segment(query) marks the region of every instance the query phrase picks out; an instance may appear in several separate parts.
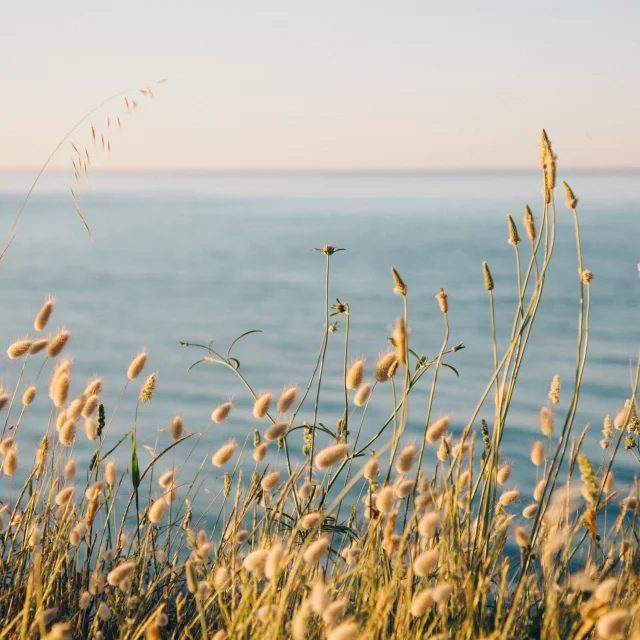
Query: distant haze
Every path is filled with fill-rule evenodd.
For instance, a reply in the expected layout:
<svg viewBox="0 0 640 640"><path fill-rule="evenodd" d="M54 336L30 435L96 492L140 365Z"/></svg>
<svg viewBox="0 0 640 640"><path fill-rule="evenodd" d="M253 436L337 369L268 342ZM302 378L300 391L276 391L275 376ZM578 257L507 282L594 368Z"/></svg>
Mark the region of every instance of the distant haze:
<svg viewBox="0 0 640 640"><path fill-rule="evenodd" d="M547 128L562 167L585 168L640 167L640 85L638 81L640 3L634 1L568 0L456 2L358 0L313 2L241 0L237 2L202 0L111 0L101 3L78 0L6 2L0 13L0 59L2 86L0 105L0 169L37 168L76 121L108 96L129 88L141 105L134 118L126 114L121 97L94 115L90 122L112 143L111 155L96 153L87 123L71 138L82 151L87 146L96 166L107 169L232 170L364 170L535 168L538 161L537 143L541 126ZM68 145L56 156L53 167L69 167L72 150ZM135 91L148 84L158 97L151 101ZM114 126L117 114L122 118L122 133ZM167 84L153 84L166 76Z"/></svg>

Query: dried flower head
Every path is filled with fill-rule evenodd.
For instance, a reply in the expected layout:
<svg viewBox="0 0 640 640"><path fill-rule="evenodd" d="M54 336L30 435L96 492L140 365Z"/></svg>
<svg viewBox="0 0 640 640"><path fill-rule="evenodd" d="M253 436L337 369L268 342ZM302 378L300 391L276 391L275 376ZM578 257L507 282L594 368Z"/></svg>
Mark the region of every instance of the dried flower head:
<svg viewBox="0 0 640 640"><path fill-rule="evenodd" d="M578 199L573 192L569 185L564 181L562 183L565 193L566 200L565 203L567 207L572 210L576 210Z"/></svg>
<svg viewBox="0 0 640 640"><path fill-rule="evenodd" d="M400 452L396 461L396 469L399 474L406 474L411 470L416 458L416 448L414 444L411 444L404 447Z"/></svg>
<svg viewBox="0 0 640 640"><path fill-rule="evenodd" d="M393 291L396 295L407 296L407 287L400 275L394 267L391 267L391 270L394 281L395 286Z"/></svg>
<svg viewBox="0 0 640 640"><path fill-rule="evenodd" d="M141 389L140 394L140 401L145 404L147 404L151 402L156 389L157 373L153 372L146 379L144 384Z"/></svg>
<svg viewBox="0 0 640 640"><path fill-rule="evenodd" d="M485 288L488 291L492 291L494 288L494 281L492 275L486 262L483 262L483 269Z"/></svg>
<svg viewBox="0 0 640 640"><path fill-rule="evenodd" d="M182 418L179 416L175 416L172 421L169 430L171 438L175 441L179 440L182 436L184 428Z"/></svg>
<svg viewBox="0 0 640 640"><path fill-rule="evenodd" d="M211 417L212 421L217 424L222 422L228 417L233 407L233 401L229 400L216 407L213 411Z"/></svg>
<svg viewBox="0 0 640 640"><path fill-rule="evenodd" d="M328 550L330 545L330 541L328 535L323 535L309 545L303 554L303 560L308 564L316 564Z"/></svg>
<svg viewBox="0 0 640 640"><path fill-rule="evenodd" d="M315 459L315 466L320 470L327 468L335 464L344 458L348 451L348 445L343 443L331 445L317 452Z"/></svg>
<svg viewBox="0 0 640 640"><path fill-rule="evenodd" d="M21 339L13 342L9 347L6 353L10 359L15 359L23 356L29 353L30 349L32 345L32 341L28 339Z"/></svg>
<svg viewBox="0 0 640 640"><path fill-rule="evenodd" d="M166 509L167 504L163 496L154 501L149 509L148 516L150 522L155 523L159 522L164 516Z"/></svg>
<svg viewBox="0 0 640 640"><path fill-rule="evenodd" d="M370 382L363 382L359 387L354 397L353 401L355 406L362 406L366 403L370 396L372 387Z"/></svg>
<svg viewBox="0 0 640 640"><path fill-rule="evenodd" d="M225 465L231 458L236 448L236 441L232 439L220 447L214 454L212 458L212 462L213 466L217 467L221 467Z"/></svg>
<svg viewBox="0 0 640 640"><path fill-rule="evenodd" d="M264 441L266 442L262 442L255 447L252 454L253 458L256 462L261 462L265 458L267 451L269 442Z"/></svg>
<svg viewBox="0 0 640 640"><path fill-rule="evenodd" d="M436 296L440 309L443 314L447 313L449 308L448 301L448 295L442 287Z"/></svg>
<svg viewBox="0 0 640 640"><path fill-rule="evenodd" d="M438 441L444 434L451 424L451 416L446 415L437 419L428 427L426 435L427 441L432 444Z"/></svg>
<svg viewBox="0 0 640 640"><path fill-rule="evenodd" d="M356 390L362 382L364 374L364 370L365 358L358 358L349 368L346 375L346 388L350 390Z"/></svg>
<svg viewBox="0 0 640 640"><path fill-rule="evenodd" d="M43 331L46 327L47 324L53 312L55 306L56 300L52 297L48 297L43 304L41 308L36 316L34 323L34 327L36 331Z"/></svg>
<svg viewBox="0 0 640 640"><path fill-rule="evenodd" d="M135 380L139 376L143 369L146 363L148 355L147 351L142 351L137 355L136 355L129 366L127 372L127 376L129 380Z"/></svg>
<svg viewBox="0 0 640 640"><path fill-rule="evenodd" d="M397 359L395 353L391 352L380 355L374 369L374 377L378 383L383 383L389 380L391 376L389 374L390 370L394 364L397 364Z"/></svg>
<svg viewBox="0 0 640 640"><path fill-rule="evenodd" d="M272 395L269 391L260 395L255 401L253 410L253 414L256 419L260 419L265 417L269 411L271 405L272 399Z"/></svg>
<svg viewBox="0 0 640 640"><path fill-rule="evenodd" d="M274 471L265 475L261 482L261 486L264 491L271 491L276 485L279 482L281 473L278 471Z"/></svg>
<svg viewBox="0 0 640 640"><path fill-rule="evenodd" d="M58 356L64 348L68 341L70 337L69 331L63 329L59 331L55 337L51 339L47 347L46 353L49 358L54 358Z"/></svg>
<svg viewBox="0 0 640 640"><path fill-rule="evenodd" d="M528 205L525 205L524 222L526 232L529 239L532 243L535 239L537 234L536 233L535 222L534 217L530 208Z"/></svg>
<svg viewBox="0 0 640 640"><path fill-rule="evenodd" d="M396 361L400 364L407 364L407 329L403 318L399 316L396 321L394 329L392 333L392 337L395 350Z"/></svg>
<svg viewBox="0 0 640 640"><path fill-rule="evenodd" d="M508 220L509 236L508 243L516 247L520 242L521 244L521 239L518 233L517 227L512 217L508 214Z"/></svg>
<svg viewBox="0 0 640 640"><path fill-rule="evenodd" d="M264 435L265 441L275 441L282 437L286 436L288 429L288 423L284 422L277 422L274 424L265 431Z"/></svg>
<svg viewBox="0 0 640 640"><path fill-rule="evenodd" d="M292 385L285 388L282 392L277 404L277 409L279 413L283 414L287 412L291 407L295 401L297 392L297 385Z"/></svg>

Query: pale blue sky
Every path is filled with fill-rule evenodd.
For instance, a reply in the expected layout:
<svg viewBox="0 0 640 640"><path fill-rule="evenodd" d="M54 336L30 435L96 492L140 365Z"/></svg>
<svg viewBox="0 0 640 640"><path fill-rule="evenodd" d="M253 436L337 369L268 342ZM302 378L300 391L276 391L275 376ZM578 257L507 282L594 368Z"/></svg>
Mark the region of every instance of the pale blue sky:
<svg viewBox="0 0 640 640"><path fill-rule="evenodd" d="M562 167L640 167L640 1L496 0L457 2L353 0L295 1L128 0L25 0L0 4L0 168L38 166L77 118L108 95L167 77L154 103L144 102L134 122L125 117L123 135L112 134L113 153L98 162L104 168L233 169L358 169L535 168L538 158L537 142L541 126L547 127ZM120 101L93 119L102 131L106 115L122 111ZM87 144L88 126L74 137L79 146ZM56 166L68 166L69 153L62 151Z"/></svg>

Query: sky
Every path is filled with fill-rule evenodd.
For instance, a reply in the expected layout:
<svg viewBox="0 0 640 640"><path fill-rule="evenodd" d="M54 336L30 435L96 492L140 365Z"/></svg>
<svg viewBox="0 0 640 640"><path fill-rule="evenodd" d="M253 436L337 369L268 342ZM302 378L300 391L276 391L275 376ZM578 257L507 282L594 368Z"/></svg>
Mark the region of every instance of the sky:
<svg viewBox="0 0 640 640"><path fill-rule="evenodd" d="M75 123L106 98L124 91L140 105L133 116L126 112L122 96L104 105L69 137L82 152L86 146L96 167L113 170L380 170L521 169L538 167L538 140L542 126L548 130L561 166L573 168L640 168L640 36L640 3L636 0L493 0L448 2L425 0L324 0L320 2L272 0L110 0L98 3L85 0L25 0L0 3L0 169L38 168ZM74 151L65 143L51 162L53 167L69 167ZM111 154L100 152L100 135L111 143ZM148 99L137 91L148 85L157 97ZM96 149L90 135L90 122L99 134ZM120 116L122 132L114 125Z"/></svg>

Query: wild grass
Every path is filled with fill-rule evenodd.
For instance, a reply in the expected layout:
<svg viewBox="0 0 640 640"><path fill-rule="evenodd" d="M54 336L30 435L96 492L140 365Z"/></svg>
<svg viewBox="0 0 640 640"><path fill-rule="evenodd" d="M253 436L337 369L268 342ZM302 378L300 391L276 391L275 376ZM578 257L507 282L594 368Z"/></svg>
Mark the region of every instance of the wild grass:
<svg viewBox="0 0 640 640"><path fill-rule="evenodd" d="M77 381L67 351L68 331L45 336L56 302L45 301L28 336L8 346L7 358L22 364L16 388L1 390L0 404L6 416L1 440L0 638L216 638L275 638L347 640L353 638L640 638L639 484L616 488L614 480L618 456L637 455L640 430L636 400L640 367L621 412L604 420L601 460L589 459L581 450L587 430L573 430L589 343L592 273L583 267L577 198L565 183L566 211L556 214L556 159L545 132L541 138L543 198L538 226L529 205L524 208L525 241L509 215L504 238L513 246L516 300L510 332L497 336L494 308L494 281L488 264L479 265L487 294L486 317L493 335L493 373L458 439L451 436L452 417L432 413L441 369L452 367L461 344L449 344L449 295L435 290L434 312L442 318L442 344L436 357L429 359L414 351L409 304L411 285L393 268L388 284L398 296L398 310L389 309L389 321L398 316L386 349L373 361L353 357L349 347L351 306L329 298L331 266L341 248L322 246L325 284L324 325L315 366L307 381L278 392L257 392L232 353L236 341L224 352L213 345L181 344L200 353L196 364L222 367L237 378L239 399L212 408L212 424L222 423L234 411L244 411L254 427L218 447L208 464L224 477L222 489L208 497L202 467L192 479L172 463L174 449L206 445L206 435L188 432L177 415L159 441L165 445L143 469L138 459L136 429L137 412L154 399L156 373L144 374L147 352L138 353L122 376L122 393L139 395L131 430L117 441L109 431L121 403L108 408L101 402L101 380ZM512 399L544 290L556 238L556 215L572 215L576 227L576 329L575 374L568 380L553 379L548 398L540 398L540 440L532 446L530 475L535 501L522 505L520 491L510 483L511 465L500 456ZM322 416L329 336L336 328L334 317L344 321L344 349L340 363L344 413L334 428ZM35 453L20 437L34 402L48 407L50 415ZM423 432L415 442L406 435L410 398L417 389L429 397ZM372 398L384 392L389 399L388 418L379 423L367 409ZM77 468L77 449L92 450L89 468ZM194 516L193 503L204 497L206 517ZM28 476L22 487L12 487L19 468ZM276 464L264 464L268 449L278 451ZM118 468L111 456L127 457L126 469Z"/></svg>

